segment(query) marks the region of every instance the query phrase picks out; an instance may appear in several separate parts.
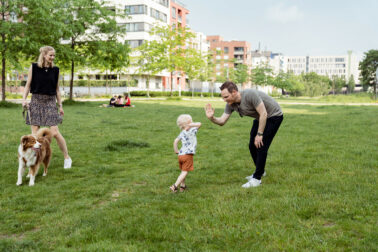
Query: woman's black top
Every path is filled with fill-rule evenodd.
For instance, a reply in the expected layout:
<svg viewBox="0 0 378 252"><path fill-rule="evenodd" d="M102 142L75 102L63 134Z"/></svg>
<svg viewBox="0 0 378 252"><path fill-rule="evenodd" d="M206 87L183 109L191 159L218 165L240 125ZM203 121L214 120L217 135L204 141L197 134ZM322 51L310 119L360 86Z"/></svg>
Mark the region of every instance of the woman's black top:
<svg viewBox="0 0 378 252"><path fill-rule="evenodd" d="M30 92L33 94L55 95L56 95L56 90L58 82L59 72L59 68L57 67L47 68L43 67L43 68L38 67L37 63L32 63L32 76Z"/></svg>

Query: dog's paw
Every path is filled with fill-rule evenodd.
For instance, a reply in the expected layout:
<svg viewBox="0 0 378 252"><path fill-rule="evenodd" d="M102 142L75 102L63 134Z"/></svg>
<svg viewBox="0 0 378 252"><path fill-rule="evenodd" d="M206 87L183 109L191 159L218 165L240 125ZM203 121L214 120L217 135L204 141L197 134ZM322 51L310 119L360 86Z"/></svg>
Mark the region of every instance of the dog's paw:
<svg viewBox="0 0 378 252"><path fill-rule="evenodd" d="M21 182L17 182L16 185L19 186L23 183Z"/></svg>
<svg viewBox="0 0 378 252"><path fill-rule="evenodd" d="M47 174L48 173L43 173L43 176L46 176Z"/></svg>
<svg viewBox="0 0 378 252"><path fill-rule="evenodd" d="M30 174L28 174L27 173L26 178L29 178L30 176Z"/></svg>

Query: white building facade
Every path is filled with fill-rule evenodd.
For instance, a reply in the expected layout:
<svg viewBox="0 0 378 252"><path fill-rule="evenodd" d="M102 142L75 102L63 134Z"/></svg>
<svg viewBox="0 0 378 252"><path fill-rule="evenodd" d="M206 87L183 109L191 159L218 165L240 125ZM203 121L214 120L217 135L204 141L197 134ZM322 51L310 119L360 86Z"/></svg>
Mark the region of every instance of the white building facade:
<svg viewBox="0 0 378 252"><path fill-rule="evenodd" d="M359 57L351 51L348 51L348 54L344 55L336 56L285 56L286 71L292 71L295 75L299 75L302 73L307 73L314 72L320 75L327 76L331 78L334 76L344 78L347 82L352 76L357 84L360 81L358 80L360 72L358 68L359 64Z"/></svg>

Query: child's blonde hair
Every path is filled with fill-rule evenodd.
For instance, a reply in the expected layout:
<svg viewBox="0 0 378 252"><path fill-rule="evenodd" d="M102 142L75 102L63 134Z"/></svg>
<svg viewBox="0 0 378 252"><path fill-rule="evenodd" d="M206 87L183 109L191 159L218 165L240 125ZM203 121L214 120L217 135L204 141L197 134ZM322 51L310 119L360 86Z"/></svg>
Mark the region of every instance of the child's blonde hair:
<svg viewBox="0 0 378 252"><path fill-rule="evenodd" d="M183 114L179 116L177 120L177 124L180 129L183 130L188 124L192 122L192 117L188 114Z"/></svg>

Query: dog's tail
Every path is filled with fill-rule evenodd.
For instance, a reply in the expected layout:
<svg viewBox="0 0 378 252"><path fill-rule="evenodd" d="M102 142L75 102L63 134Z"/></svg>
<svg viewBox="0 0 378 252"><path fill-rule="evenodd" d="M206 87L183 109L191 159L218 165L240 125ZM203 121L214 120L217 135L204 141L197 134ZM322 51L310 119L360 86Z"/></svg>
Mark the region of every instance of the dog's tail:
<svg viewBox="0 0 378 252"><path fill-rule="evenodd" d="M46 138L49 142L50 144L52 139L52 134L50 129L48 128L40 128L42 129L38 130L37 135L36 133L37 137L42 137Z"/></svg>

